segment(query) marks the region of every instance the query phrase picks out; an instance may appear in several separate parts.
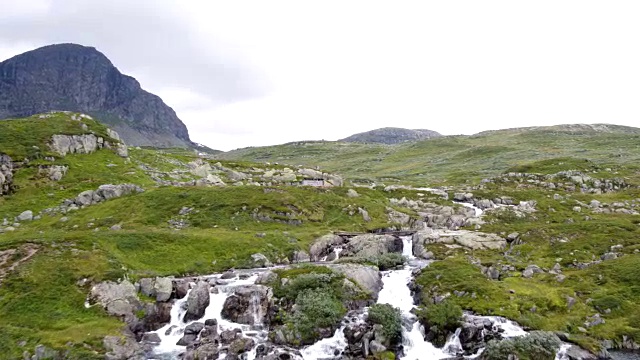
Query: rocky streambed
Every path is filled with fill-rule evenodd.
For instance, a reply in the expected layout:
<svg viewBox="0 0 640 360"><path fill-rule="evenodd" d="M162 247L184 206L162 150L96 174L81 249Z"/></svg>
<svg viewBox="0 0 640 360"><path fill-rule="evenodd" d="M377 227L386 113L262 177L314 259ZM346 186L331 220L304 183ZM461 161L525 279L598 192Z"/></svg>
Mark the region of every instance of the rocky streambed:
<svg viewBox="0 0 640 360"><path fill-rule="evenodd" d="M354 309L347 314L338 328L326 337L308 346L297 347L283 344L276 330L268 326L275 305L272 289L265 285L273 275L270 269L259 269L234 273L218 274L192 281L186 294L174 303L170 312L170 322L158 329L144 334L141 343L146 352L143 358L160 360L181 359L296 359L305 360L328 359L362 359L387 351L394 352L399 358L408 360L427 359L475 358L480 356L487 340L524 336L528 333L516 324L504 318L464 314L463 325L454 333L450 335L445 345L439 348L425 339L425 329L414 313L415 305L411 288L414 272L427 265L428 261L413 257L413 242L410 236L404 236L402 252L409 260L407 265L401 268L380 273L381 288L375 303L392 305L400 310L403 324L401 341L386 348L382 328L367 323L368 306ZM561 360L576 359L567 355L570 345L562 345L555 359Z"/></svg>

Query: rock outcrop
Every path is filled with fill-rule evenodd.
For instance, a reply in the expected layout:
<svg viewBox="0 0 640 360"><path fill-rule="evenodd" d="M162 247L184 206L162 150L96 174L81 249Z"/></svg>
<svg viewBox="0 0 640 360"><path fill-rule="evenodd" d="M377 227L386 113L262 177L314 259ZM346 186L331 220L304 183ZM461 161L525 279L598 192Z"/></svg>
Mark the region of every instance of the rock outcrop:
<svg viewBox="0 0 640 360"><path fill-rule="evenodd" d="M120 317L127 322L132 322L136 318L135 313L141 306L135 286L126 280L119 283L108 281L97 284L92 287L90 294L90 300L95 303L101 305L111 315Z"/></svg>
<svg viewBox="0 0 640 360"><path fill-rule="evenodd" d="M343 253L346 256L350 256L364 258L370 258L389 253L402 253L403 244L400 238L389 235L364 234L352 237L345 246Z"/></svg>
<svg viewBox="0 0 640 360"><path fill-rule="evenodd" d="M179 119L174 111L157 96L143 90L138 82L133 78L120 73L107 57L94 48L73 44L58 44L44 47L18 55L0 63L0 119L23 117L55 110L67 110L95 115L119 133L122 139L128 144L136 146L173 147L192 146L186 126Z"/></svg>
<svg viewBox="0 0 640 360"><path fill-rule="evenodd" d="M495 234L462 230L454 231L439 231L430 229L416 232L413 236L413 250L415 255L421 257L425 257L427 245L436 243L460 246L471 249L478 250L486 249L495 250L503 250L506 246L507 240Z"/></svg>
<svg viewBox="0 0 640 360"><path fill-rule="evenodd" d="M272 306L273 296L271 288L261 285L249 285L245 286L240 286L233 289L233 294L226 299L223 306L222 313L223 318L231 320L232 322L249 325L260 325L265 323L270 307Z"/></svg>
<svg viewBox="0 0 640 360"><path fill-rule="evenodd" d="M382 287L381 275L378 269L372 266L361 265L357 264L347 264L334 264L328 265L331 269L344 276L352 280L362 288L370 293L375 300Z"/></svg>
<svg viewBox="0 0 640 360"><path fill-rule="evenodd" d="M196 285L191 291L187 299L187 310L184 316L183 321L187 322L189 321L201 319L204 315L205 311L207 307L210 303L210 296L209 292L210 286L208 282L204 281L199 281Z"/></svg>
<svg viewBox="0 0 640 360"><path fill-rule="evenodd" d="M0 154L0 196L8 194L12 191L13 187L13 163L12 158L7 155Z"/></svg>
<svg viewBox="0 0 640 360"><path fill-rule="evenodd" d="M109 184L98 186L98 190L88 190L81 193L71 202L78 206L87 206L108 200L131 194L145 191L137 185L129 184L119 184L117 185Z"/></svg>

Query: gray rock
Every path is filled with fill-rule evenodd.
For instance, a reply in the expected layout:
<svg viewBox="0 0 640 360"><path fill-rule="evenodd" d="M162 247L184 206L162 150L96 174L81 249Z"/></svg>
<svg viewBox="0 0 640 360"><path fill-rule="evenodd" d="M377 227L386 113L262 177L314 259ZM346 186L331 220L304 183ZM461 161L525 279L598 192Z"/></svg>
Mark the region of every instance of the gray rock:
<svg viewBox="0 0 640 360"><path fill-rule="evenodd" d="M251 257L255 266L260 267L268 267L272 266L272 264L266 256L260 253L256 253L252 255L251 256Z"/></svg>
<svg viewBox="0 0 640 360"><path fill-rule="evenodd" d="M362 288L371 293L372 297L375 299L382 287L381 275L378 269L372 266L361 265L357 264L330 264L328 267L352 280Z"/></svg>
<svg viewBox="0 0 640 360"><path fill-rule="evenodd" d="M270 287L260 285L248 285L233 287L233 293L225 300L221 313L222 317L236 323L250 325L260 325L265 323L271 307L273 303L273 294Z"/></svg>
<svg viewBox="0 0 640 360"><path fill-rule="evenodd" d="M155 295L154 284L154 280L151 278L142 278L138 281L139 285L140 291L143 295L150 297L154 297Z"/></svg>
<svg viewBox="0 0 640 360"><path fill-rule="evenodd" d="M172 279L167 277L156 277L153 290L155 291L156 301L160 302L164 302L170 300L173 289Z"/></svg>
<svg viewBox="0 0 640 360"><path fill-rule="evenodd" d="M129 336L121 337L123 336L106 336L103 341L104 348L107 352L105 356L105 360L143 360L145 359L143 347L135 341L135 339Z"/></svg>
<svg viewBox="0 0 640 360"><path fill-rule="evenodd" d="M358 207L358 211L362 216L364 221L366 222L370 222L372 220L368 213L365 209Z"/></svg>
<svg viewBox="0 0 640 360"><path fill-rule="evenodd" d="M196 285L191 291L187 299L187 310L184 316L183 321L187 322L189 321L201 319L204 315L206 307L210 304L210 296L209 291L210 287L209 283L203 281L199 281Z"/></svg>
<svg viewBox="0 0 640 360"><path fill-rule="evenodd" d="M90 299L105 308L110 315L124 317L125 321L130 321L135 320L135 316L134 312L140 307L140 302L137 296L136 287L127 280L125 280L119 283L108 281L97 284L91 289L90 295Z"/></svg>
<svg viewBox="0 0 640 360"><path fill-rule="evenodd" d="M293 254L293 262L296 263L301 263L308 262L310 261L310 257L309 254L304 251L300 250L301 251L295 251Z"/></svg>
<svg viewBox="0 0 640 360"><path fill-rule="evenodd" d="M575 345L571 345L567 350L565 354L568 360L597 360L598 358L596 355L592 354L588 351L581 348Z"/></svg>
<svg viewBox="0 0 640 360"><path fill-rule="evenodd" d="M370 341L369 346L370 351L375 355L386 351L387 349L386 347L375 340L371 340L373 341Z"/></svg>
<svg viewBox="0 0 640 360"><path fill-rule="evenodd" d="M393 236L389 235L364 234L353 237L347 244L344 250L344 255L365 258L375 257L381 255L393 252L394 253L401 253L403 247L402 240Z"/></svg>
<svg viewBox="0 0 640 360"><path fill-rule="evenodd" d="M12 158L4 154L0 154L0 196L9 194L14 189L13 182L13 162ZM3 225L6 226L6 224Z"/></svg>
<svg viewBox="0 0 640 360"><path fill-rule="evenodd" d="M121 225L117 224L110 227L111 232L112 231L117 231L122 230L122 229Z"/></svg>
<svg viewBox="0 0 640 360"><path fill-rule="evenodd" d="M616 257L618 257L616 253L613 253L609 252L611 253L606 253L601 256L601 259L606 261L607 260L613 260L618 258Z"/></svg>
<svg viewBox="0 0 640 360"><path fill-rule="evenodd" d="M236 355L248 352L252 349L255 344L255 341L251 338L241 338L234 340L229 346L228 350L230 354L232 354Z"/></svg>
<svg viewBox="0 0 640 360"><path fill-rule="evenodd" d="M21 222L34 220L33 219L33 212L30 210L26 210L16 217L17 221L21 221Z"/></svg>
<svg viewBox="0 0 640 360"><path fill-rule="evenodd" d="M327 255L332 247L343 243L343 239L339 236L332 234L327 234L315 240L310 249L310 255L311 261L318 261L323 255Z"/></svg>
<svg viewBox="0 0 640 360"><path fill-rule="evenodd" d="M347 192L347 196L351 198L359 197L359 194L355 191L357 190L351 189L350 188Z"/></svg>
<svg viewBox="0 0 640 360"><path fill-rule="evenodd" d="M145 343L154 344L158 344L162 341L161 340L160 336L156 333L145 333L142 338L142 342Z"/></svg>
<svg viewBox="0 0 640 360"><path fill-rule="evenodd" d="M499 280L500 276L500 271L496 268L492 266L487 269L486 274L487 277L494 280Z"/></svg>
<svg viewBox="0 0 640 360"><path fill-rule="evenodd" d="M61 358L61 354L57 351L43 345L39 344L40 345L37 345L35 349L35 354L29 359L34 360L48 360L59 359Z"/></svg>
<svg viewBox="0 0 640 360"><path fill-rule="evenodd" d="M267 285L272 283L278 280L278 275L272 271L266 271L261 273L260 273L256 281L256 284Z"/></svg>
<svg viewBox="0 0 640 360"><path fill-rule="evenodd" d="M82 192L76 197L75 202L77 204L80 206L86 206L90 205L94 203L96 198L95 193L93 190L87 190Z"/></svg>
<svg viewBox="0 0 640 360"><path fill-rule="evenodd" d="M57 134L53 135L49 143L50 150L61 156L65 156L70 153L85 154L89 154L94 152L103 147L104 140L93 134L71 135L63 135Z"/></svg>

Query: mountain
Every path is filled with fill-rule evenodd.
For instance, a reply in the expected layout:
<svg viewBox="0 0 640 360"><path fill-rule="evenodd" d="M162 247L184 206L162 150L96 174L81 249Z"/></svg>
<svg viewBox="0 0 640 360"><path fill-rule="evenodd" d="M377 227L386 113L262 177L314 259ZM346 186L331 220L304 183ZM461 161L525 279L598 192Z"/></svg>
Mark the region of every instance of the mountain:
<svg viewBox="0 0 640 360"><path fill-rule="evenodd" d="M373 130L352 135L338 141L345 142L368 143L395 144L412 141L417 141L432 138L441 137L442 135L435 131L423 129L408 129L389 127L382 128Z"/></svg>
<svg viewBox="0 0 640 360"><path fill-rule="evenodd" d="M54 110L63 110L87 113L100 119L118 132L127 144L138 146L173 147L188 147L192 145L186 126L177 116L174 110L163 102L161 98L142 89L137 80L120 72L105 55L94 48L73 44L59 44L42 47L19 55L0 63L0 119L22 117Z"/></svg>

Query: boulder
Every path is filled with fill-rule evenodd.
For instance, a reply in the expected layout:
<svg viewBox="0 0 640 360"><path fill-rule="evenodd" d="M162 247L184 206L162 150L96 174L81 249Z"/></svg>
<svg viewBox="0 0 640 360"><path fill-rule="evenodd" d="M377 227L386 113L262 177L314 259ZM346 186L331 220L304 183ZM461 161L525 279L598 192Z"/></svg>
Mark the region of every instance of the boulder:
<svg viewBox="0 0 640 360"><path fill-rule="evenodd" d="M403 246L402 239L389 235L364 234L353 237L347 244L344 250L344 254L348 256L353 256L365 258L378 256L383 254L392 253L402 253Z"/></svg>
<svg viewBox="0 0 640 360"><path fill-rule="evenodd" d="M315 240L311 247L309 252L311 261L317 261L324 256L328 255L330 253L333 246L340 245L343 243L343 239L339 236L332 234L327 234Z"/></svg>
<svg viewBox="0 0 640 360"><path fill-rule="evenodd" d="M365 222L369 222L372 220L369 214L365 209L358 207L358 212L362 215L363 219Z"/></svg>
<svg viewBox="0 0 640 360"><path fill-rule="evenodd" d="M579 347L575 345L571 345L566 351L565 353L566 359L571 360L597 360L598 358L599 357L595 355L586 350Z"/></svg>
<svg viewBox="0 0 640 360"><path fill-rule="evenodd" d="M161 302L165 302L169 300L171 296L173 290L173 286L172 279L167 277L155 277L154 290L156 298L156 301Z"/></svg>
<svg viewBox="0 0 640 360"><path fill-rule="evenodd" d="M477 232L465 231L453 236L455 243L468 248L476 250L484 249L497 250L503 250L506 246L506 240L502 238L495 234Z"/></svg>
<svg viewBox="0 0 640 360"><path fill-rule="evenodd" d="M16 217L16 220L21 222L34 220L33 219L33 212L30 210L26 210Z"/></svg>
<svg viewBox="0 0 640 360"><path fill-rule="evenodd" d="M232 322L249 325L260 325L265 323L270 309L272 305L273 297L271 288L261 285L247 285L235 287L232 294L225 300L221 314L223 318L231 320Z"/></svg>
<svg viewBox="0 0 640 360"><path fill-rule="evenodd" d="M244 337L235 340L230 344L228 350L229 354L236 355L248 352L252 349L256 342L251 338Z"/></svg>
<svg viewBox="0 0 640 360"><path fill-rule="evenodd" d="M84 134L82 135L53 135L49 143L50 150L61 156L65 156L69 153L87 154L92 153L104 146L104 139L93 134Z"/></svg>
<svg viewBox="0 0 640 360"><path fill-rule="evenodd" d="M183 337L175 345L184 346L188 346L192 344L197 340L198 336L205 326L203 323L198 322L194 322L186 326Z"/></svg>
<svg viewBox="0 0 640 360"><path fill-rule="evenodd" d="M295 251L293 254L293 262L296 263L300 263L309 262L310 260L310 255L304 251L300 250L301 251Z"/></svg>
<svg viewBox="0 0 640 360"><path fill-rule="evenodd" d="M8 194L13 190L13 163L12 158L4 154L0 154L0 196Z"/></svg>
<svg viewBox="0 0 640 360"><path fill-rule="evenodd" d="M219 355L219 349L217 343L206 343L201 345L194 349L190 349L188 348L182 359L185 360L214 360L218 359Z"/></svg>
<svg viewBox="0 0 640 360"><path fill-rule="evenodd" d="M260 253L256 253L252 255L251 256L252 259L255 267L268 267L272 266L272 264L266 256Z"/></svg>
<svg viewBox="0 0 640 360"><path fill-rule="evenodd" d="M278 280L278 275L272 271L266 271L259 274L257 279L255 284L266 285L270 284Z"/></svg>
<svg viewBox="0 0 640 360"><path fill-rule="evenodd" d="M356 283L363 289L369 292L375 300L382 287L381 275L378 269L372 266L361 265L357 264L348 264L331 264L327 266L333 270L352 280Z"/></svg>
<svg viewBox="0 0 640 360"><path fill-rule="evenodd" d="M210 303L210 296L209 292L210 286L208 282L204 281L199 281L196 285L191 291L187 299L187 310L184 316L183 321L187 322L189 321L201 319L204 315L206 309Z"/></svg>
<svg viewBox="0 0 640 360"><path fill-rule="evenodd" d="M90 296L90 300L101 305L110 315L122 317L128 322L136 319L135 312L139 309L141 304L137 296L137 292L135 286L126 280L119 283L108 281L97 284L91 289Z"/></svg>
<svg viewBox="0 0 640 360"><path fill-rule="evenodd" d="M232 329L230 330L225 330L221 332L220 336L220 340L222 344L229 344L238 338L242 336L242 332L241 329Z"/></svg>
<svg viewBox="0 0 640 360"><path fill-rule="evenodd" d="M189 280L185 279L176 279L172 281L173 291L175 295L175 298L178 299L184 298L187 294L189 289Z"/></svg>
<svg viewBox="0 0 640 360"><path fill-rule="evenodd" d="M105 360L144 360L145 358L142 346L136 342L134 338L130 336L106 336L103 341L104 348L107 352L105 355Z"/></svg>
<svg viewBox="0 0 640 360"><path fill-rule="evenodd" d="M351 189L350 188L347 192L347 196L351 198L359 197L359 194L355 191L357 190Z"/></svg>

